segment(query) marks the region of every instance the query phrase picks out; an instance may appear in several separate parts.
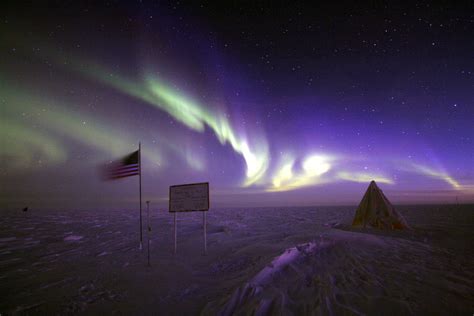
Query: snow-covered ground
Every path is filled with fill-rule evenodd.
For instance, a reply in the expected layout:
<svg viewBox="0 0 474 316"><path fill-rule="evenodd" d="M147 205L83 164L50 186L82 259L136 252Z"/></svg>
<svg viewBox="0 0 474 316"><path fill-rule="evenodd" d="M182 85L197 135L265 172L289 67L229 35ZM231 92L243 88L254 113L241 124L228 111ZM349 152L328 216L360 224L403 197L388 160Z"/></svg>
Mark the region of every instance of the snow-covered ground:
<svg viewBox="0 0 474 316"><path fill-rule="evenodd" d="M349 228L356 207L270 208L261 209L211 209L208 213L208 254L203 256L202 213L187 213L178 215L178 253L173 255L173 216L164 211L153 210L151 222L151 267L146 266L146 216L144 216L144 250L138 250L138 212L69 211L61 212L3 212L0 223L0 314L62 314L66 313L105 314L233 314L356 315L360 314L383 315L431 314L442 315L472 315L474 308L474 205L456 206L401 206L397 208L414 230L389 232Z"/></svg>

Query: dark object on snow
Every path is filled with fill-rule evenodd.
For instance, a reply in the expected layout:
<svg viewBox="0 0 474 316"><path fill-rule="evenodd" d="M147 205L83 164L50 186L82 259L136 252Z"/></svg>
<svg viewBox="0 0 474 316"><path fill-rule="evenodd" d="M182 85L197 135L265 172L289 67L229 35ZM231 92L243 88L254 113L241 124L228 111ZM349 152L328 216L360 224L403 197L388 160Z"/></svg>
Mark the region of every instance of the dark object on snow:
<svg viewBox="0 0 474 316"><path fill-rule="evenodd" d="M28 207L24 207L26 208L23 208L23 212L27 212L28 211Z"/></svg>
<svg viewBox="0 0 474 316"><path fill-rule="evenodd" d="M352 226L366 227L367 225L382 229L405 229L409 227L405 220L395 209L383 193L381 189L380 190L374 181L371 182L356 211Z"/></svg>

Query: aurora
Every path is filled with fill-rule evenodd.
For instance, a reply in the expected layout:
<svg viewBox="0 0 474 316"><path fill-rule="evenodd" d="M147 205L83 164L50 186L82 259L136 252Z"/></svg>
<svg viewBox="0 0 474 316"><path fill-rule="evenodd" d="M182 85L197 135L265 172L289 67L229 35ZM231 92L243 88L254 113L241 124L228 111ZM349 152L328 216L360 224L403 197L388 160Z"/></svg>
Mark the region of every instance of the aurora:
<svg viewBox="0 0 474 316"><path fill-rule="evenodd" d="M474 2L400 2L206 1L139 1L3 1L0 7L0 283L0 314L59 314L286 315L473 314L472 286L474 226Z"/></svg>
<svg viewBox="0 0 474 316"><path fill-rule="evenodd" d="M169 185L183 182L208 181L214 185L217 206L221 202L219 193L232 192L230 200L244 201L249 193L257 196L272 205L272 197L279 192L295 203L312 200L311 190L327 193L327 197L343 194L346 200L355 201L366 184L372 180L382 183L401 202L426 199L426 192L443 192L442 199L472 201L474 192L472 129L472 89L460 90L469 74L459 72L433 75L413 65L412 60L387 59L390 63L380 62L376 59L364 67L353 62L355 51L367 49L363 44L354 44L356 48L340 56L337 46L329 50L333 63L324 62L323 54L313 60L292 55L289 43L277 37L271 41L282 50L272 49L263 36L250 47L246 40L238 40L224 29L195 28L187 31L186 41L174 33L184 25L171 12L168 19L146 21L148 26L136 27L122 37L110 37L101 32L93 32L103 24L95 18L87 25L76 26L64 20L54 24L38 21L38 30L32 31L33 22L13 19L1 29L4 66L0 75L2 116L0 123L2 183L10 182L22 175L32 187L28 200L47 193L55 206L54 191L36 187L43 179L53 187L61 187L63 196L73 195L79 187L86 188L83 195L91 203L97 199L96 190L102 186L99 176L95 177L97 166L134 150L142 142L146 196L163 201ZM443 93L428 95L420 92L422 88L389 79L409 73L425 86L443 86ZM24 199L23 189L11 184L8 192L2 195L3 205L16 205ZM104 194L104 200L131 201L133 196L123 184ZM71 185L63 189L60 174L72 171ZM305 48L307 57L319 52L315 49ZM120 25L119 18L108 21L111 26ZM332 64L345 66L332 72ZM325 203L324 198L310 203ZM411 200L404 201L407 190ZM200 23L190 18L186 23Z"/></svg>

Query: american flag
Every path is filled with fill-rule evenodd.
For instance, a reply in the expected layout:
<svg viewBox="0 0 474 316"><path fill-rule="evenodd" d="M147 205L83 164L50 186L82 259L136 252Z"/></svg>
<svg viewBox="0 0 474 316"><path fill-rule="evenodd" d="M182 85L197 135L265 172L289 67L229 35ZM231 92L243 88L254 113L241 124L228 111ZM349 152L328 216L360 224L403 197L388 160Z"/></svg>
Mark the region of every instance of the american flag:
<svg viewBox="0 0 474 316"><path fill-rule="evenodd" d="M113 162L106 167L105 175L107 179L117 179L131 176L140 175L140 159L139 150L138 150L126 156L120 160Z"/></svg>

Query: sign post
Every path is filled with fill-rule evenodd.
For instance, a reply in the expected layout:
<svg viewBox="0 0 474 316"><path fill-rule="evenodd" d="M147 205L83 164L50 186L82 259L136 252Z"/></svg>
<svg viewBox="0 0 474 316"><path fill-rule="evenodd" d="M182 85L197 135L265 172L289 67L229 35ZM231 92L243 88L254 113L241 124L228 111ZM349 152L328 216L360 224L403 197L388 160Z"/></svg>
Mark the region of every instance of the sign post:
<svg viewBox="0 0 474 316"><path fill-rule="evenodd" d="M208 181L203 183L196 183L170 186L169 197L169 212L174 213L174 252L176 255L177 249L177 213L181 212L203 211L204 247L204 254L207 254L207 227L206 213L209 209L209 185Z"/></svg>
<svg viewBox="0 0 474 316"><path fill-rule="evenodd" d="M177 212L174 212L174 254L176 254L177 250Z"/></svg>
<svg viewBox="0 0 474 316"><path fill-rule="evenodd" d="M206 211L203 211L203 222L204 238L204 255L207 255L207 230L206 228L207 224L206 217Z"/></svg>
<svg viewBox="0 0 474 316"><path fill-rule="evenodd" d="M147 205L147 242L148 246L147 244L148 251L147 249L147 263L149 267L150 265L150 237L151 229L149 211L149 207L150 201L146 201Z"/></svg>

